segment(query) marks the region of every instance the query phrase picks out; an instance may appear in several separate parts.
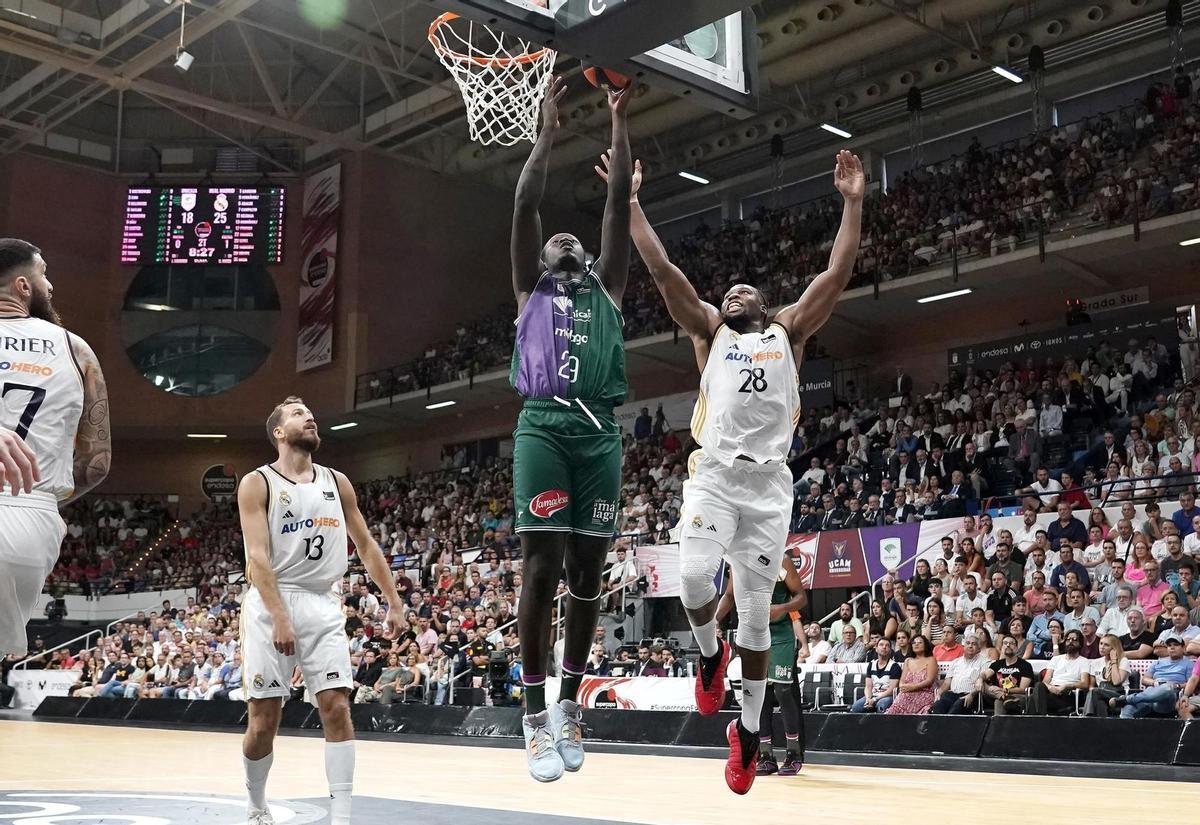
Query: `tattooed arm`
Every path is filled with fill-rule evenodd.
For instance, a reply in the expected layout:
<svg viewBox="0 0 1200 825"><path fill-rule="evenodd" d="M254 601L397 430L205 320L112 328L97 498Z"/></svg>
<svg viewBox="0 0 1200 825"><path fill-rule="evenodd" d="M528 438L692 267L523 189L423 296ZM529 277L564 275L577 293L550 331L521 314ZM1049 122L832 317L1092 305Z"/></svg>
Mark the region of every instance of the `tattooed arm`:
<svg viewBox="0 0 1200 825"><path fill-rule="evenodd" d="M112 452L108 394L102 371L93 350L81 337L71 334L69 338L74 356L83 374L84 392L84 405L77 432L74 455L74 489L70 497L63 504L76 500L100 484L109 474Z"/></svg>

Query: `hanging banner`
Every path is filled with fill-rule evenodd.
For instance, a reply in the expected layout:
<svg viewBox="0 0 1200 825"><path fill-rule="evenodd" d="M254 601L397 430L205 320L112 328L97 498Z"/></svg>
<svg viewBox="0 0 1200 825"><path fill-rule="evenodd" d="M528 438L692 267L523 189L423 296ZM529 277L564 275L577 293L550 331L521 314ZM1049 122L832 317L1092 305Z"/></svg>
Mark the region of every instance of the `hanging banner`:
<svg viewBox="0 0 1200 825"><path fill-rule="evenodd" d="M889 572L893 572L902 579L910 579L914 573L917 554L920 524L912 523L869 528L859 531L870 581L874 582Z"/></svg>
<svg viewBox="0 0 1200 825"><path fill-rule="evenodd" d="M800 572L804 589L812 589L816 566L818 535L807 535L793 534L788 536L787 545L787 554L792 557L794 566Z"/></svg>
<svg viewBox="0 0 1200 825"><path fill-rule="evenodd" d="M813 584L813 588L850 588L867 586L869 579L863 555L863 549L858 530L838 530L818 533L818 546Z"/></svg>
<svg viewBox="0 0 1200 825"><path fill-rule="evenodd" d="M834 405L834 371L832 358L806 359L801 366L799 373L799 384L802 407L806 411Z"/></svg>
<svg viewBox="0 0 1200 825"><path fill-rule="evenodd" d="M644 545L636 547L636 557L641 575L646 577L648 586L645 596L649 598L668 597L678 597L680 593L680 568L678 544L665 544L661 545Z"/></svg>
<svg viewBox="0 0 1200 825"><path fill-rule="evenodd" d="M297 371L301 372L331 363L334 331L338 232L341 195L341 165L336 164L307 178L304 186L298 330L297 335Z"/></svg>
<svg viewBox="0 0 1200 825"><path fill-rule="evenodd" d="M698 390L636 401L616 407L613 412L617 422L624 433L635 434L635 423L644 407L652 423L661 407L667 428L681 433L690 429L690 423L697 396Z"/></svg>

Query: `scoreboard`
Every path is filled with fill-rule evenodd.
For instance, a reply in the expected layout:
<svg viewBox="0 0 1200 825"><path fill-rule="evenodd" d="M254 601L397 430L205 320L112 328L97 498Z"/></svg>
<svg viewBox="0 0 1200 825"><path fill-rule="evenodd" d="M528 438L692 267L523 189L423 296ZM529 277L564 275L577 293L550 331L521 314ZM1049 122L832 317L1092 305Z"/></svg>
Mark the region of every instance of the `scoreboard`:
<svg viewBox="0 0 1200 825"><path fill-rule="evenodd" d="M136 186L128 190L121 250L121 263L139 265L170 264L279 264L282 259L285 192L284 187L168 187Z"/></svg>

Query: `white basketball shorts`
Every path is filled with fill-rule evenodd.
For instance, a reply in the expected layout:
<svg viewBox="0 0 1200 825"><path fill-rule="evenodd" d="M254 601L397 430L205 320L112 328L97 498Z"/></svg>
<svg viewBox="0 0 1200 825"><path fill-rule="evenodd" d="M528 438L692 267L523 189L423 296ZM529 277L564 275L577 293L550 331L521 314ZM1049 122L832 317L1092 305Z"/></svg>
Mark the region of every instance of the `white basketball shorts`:
<svg viewBox="0 0 1200 825"><path fill-rule="evenodd" d="M17 497L0 505L0 656L11 654L25 655L28 651L26 628L46 579L57 560L66 527L54 503Z"/></svg>
<svg viewBox="0 0 1200 825"><path fill-rule="evenodd" d="M708 539L722 546L725 556L739 573L745 572L764 582L773 583L776 579L784 556L793 500L792 477L788 466L781 464L766 465L737 460L729 468L698 450L689 462L690 477L683 485L683 503L680 521L682 536Z"/></svg>
<svg viewBox="0 0 1200 825"><path fill-rule="evenodd" d="M284 589L279 592L284 607L292 622L296 639L296 655L289 656L276 651L272 641L273 621L264 606L258 588L251 587L242 603L241 622L244 691L248 698L289 697L293 667L299 666L314 705L317 694L323 690L353 687L353 676L341 602L336 593Z"/></svg>

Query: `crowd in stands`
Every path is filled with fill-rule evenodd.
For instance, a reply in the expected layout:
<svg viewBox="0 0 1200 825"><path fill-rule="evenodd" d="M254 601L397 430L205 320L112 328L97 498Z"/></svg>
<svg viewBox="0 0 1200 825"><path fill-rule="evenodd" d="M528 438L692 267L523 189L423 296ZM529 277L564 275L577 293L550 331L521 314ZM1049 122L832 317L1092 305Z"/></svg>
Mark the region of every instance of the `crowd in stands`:
<svg viewBox="0 0 1200 825"><path fill-rule="evenodd" d="M1077 230L1090 224L1110 226L1200 208L1200 105L1193 94L1193 77L1184 73L1176 84L1152 83L1141 100L1114 113L1101 114L1023 140L984 148L976 138L965 152L901 175L886 192L871 194L864 204L863 235L853 287L904 277L931 266L942 265L956 252L960 259L1006 253L1037 237L1039 228ZM795 299L825 267L840 217L840 203L827 197L813 203L779 209L760 207L745 221L731 221L716 229L701 225L695 233L666 244L671 258L689 277L702 298L716 304L731 284L746 281L762 288L772 305ZM369 376L360 390L360 402L474 376L505 365L511 354L515 306L510 302L476 321L457 324L453 338L430 346L414 362ZM625 336L629 339L669 331L673 322L640 260L636 260L624 298Z"/></svg>

